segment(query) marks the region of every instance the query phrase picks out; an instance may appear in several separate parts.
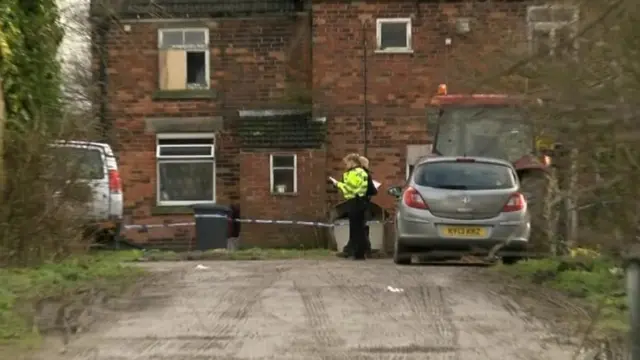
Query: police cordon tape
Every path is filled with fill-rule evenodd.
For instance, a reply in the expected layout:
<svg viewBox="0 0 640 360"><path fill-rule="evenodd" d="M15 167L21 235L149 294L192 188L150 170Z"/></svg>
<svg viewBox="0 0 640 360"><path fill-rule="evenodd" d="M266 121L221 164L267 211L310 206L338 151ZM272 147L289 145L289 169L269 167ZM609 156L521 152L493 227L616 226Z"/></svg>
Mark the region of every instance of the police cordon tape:
<svg viewBox="0 0 640 360"><path fill-rule="evenodd" d="M334 227L338 224L331 223L308 221L286 220L247 219L238 218L233 220L238 223L257 224L295 225L306 226L330 228ZM154 228L179 227L195 226L195 222L178 222L176 223L148 224L144 225L136 224L123 225L124 229L137 229L142 233ZM214 214L198 214L193 217L200 218L206 218L229 219L226 215ZM380 224L384 223L383 221L371 220L366 223L369 224Z"/></svg>

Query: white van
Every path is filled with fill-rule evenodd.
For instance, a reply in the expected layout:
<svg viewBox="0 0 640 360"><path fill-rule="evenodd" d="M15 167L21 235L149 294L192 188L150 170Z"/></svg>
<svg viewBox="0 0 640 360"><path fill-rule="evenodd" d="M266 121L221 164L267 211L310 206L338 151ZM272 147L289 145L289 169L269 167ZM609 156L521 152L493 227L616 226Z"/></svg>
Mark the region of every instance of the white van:
<svg viewBox="0 0 640 360"><path fill-rule="evenodd" d="M119 235L123 217L123 198L122 185L115 156L110 146L104 143L81 141L57 141L52 144L54 157L57 153L64 156L71 156L75 159L79 159L80 171L76 172L80 181L89 184L93 191L92 199L87 205L86 220L94 234L99 237L97 241L109 241L115 236ZM110 239L103 239L104 235Z"/></svg>

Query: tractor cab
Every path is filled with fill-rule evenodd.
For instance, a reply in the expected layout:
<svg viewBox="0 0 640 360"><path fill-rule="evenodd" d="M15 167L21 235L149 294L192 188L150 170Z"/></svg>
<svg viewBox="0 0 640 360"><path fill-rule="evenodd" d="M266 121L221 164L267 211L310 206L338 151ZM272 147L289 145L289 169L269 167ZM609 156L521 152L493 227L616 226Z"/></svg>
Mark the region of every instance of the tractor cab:
<svg viewBox="0 0 640 360"><path fill-rule="evenodd" d="M438 94L432 98L428 118L431 128L435 127L433 143L433 152L438 155L447 156L478 156L502 159L513 163L519 174L523 171L546 168L550 163L550 157L543 153L545 143L539 139L536 141L535 130L522 104L525 99L506 95L485 94L463 95L448 95L446 85L442 84L438 89Z"/></svg>
<svg viewBox="0 0 640 360"><path fill-rule="evenodd" d="M435 156L478 156L502 159L511 162L516 170L520 181L520 188L527 201L532 218L533 249L540 249L544 246L539 236L544 233L543 212L551 190L548 182L547 171L551 163L550 151L554 151L552 142L537 135L540 129L535 129L526 108L526 99L514 96L491 94L451 95L447 94L447 88L444 84L439 86L438 94L432 98L430 110L427 115L429 129L435 129L432 148Z"/></svg>

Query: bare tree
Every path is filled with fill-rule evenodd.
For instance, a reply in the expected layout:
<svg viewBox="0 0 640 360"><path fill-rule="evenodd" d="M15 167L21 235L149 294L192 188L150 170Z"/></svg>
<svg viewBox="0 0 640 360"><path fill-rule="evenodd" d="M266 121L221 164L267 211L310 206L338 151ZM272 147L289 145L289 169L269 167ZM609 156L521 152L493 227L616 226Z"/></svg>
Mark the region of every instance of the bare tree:
<svg viewBox="0 0 640 360"><path fill-rule="evenodd" d="M60 0L61 23L66 33L59 50L59 57L62 64L64 95L66 104L74 111L89 111L91 107L92 95L95 87L93 83L91 68L91 31L89 19L89 2L82 0Z"/></svg>

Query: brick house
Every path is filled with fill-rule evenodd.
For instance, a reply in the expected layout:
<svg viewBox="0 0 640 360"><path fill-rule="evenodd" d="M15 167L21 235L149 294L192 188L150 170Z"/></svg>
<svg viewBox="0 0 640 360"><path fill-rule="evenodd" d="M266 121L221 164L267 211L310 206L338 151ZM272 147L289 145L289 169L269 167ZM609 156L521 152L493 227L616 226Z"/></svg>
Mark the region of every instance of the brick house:
<svg viewBox="0 0 640 360"><path fill-rule="evenodd" d="M136 225L191 220L190 204L200 202L239 203L243 217L265 219L325 220L329 209L339 201L338 196L326 182L327 176L341 174L340 160L348 151L366 154L371 160L375 178L384 184L376 201L384 208L391 208L394 200L385 193L386 187L403 183L413 161L430 150L425 109L439 82L464 88L463 76L452 77L448 67L453 59L464 59L469 75L485 68L477 60L503 33L527 35L527 2L513 1L475 2L298 0L180 0L166 1L123 0L115 8L93 1L95 73L100 77L100 113L118 153L125 194L127 221ZM253 225L243 226L243 242L255 245L323 245L325 237L319 229ZM126 237L155 246L183 247L192 241L192 227L125 232Z"/></svg>

